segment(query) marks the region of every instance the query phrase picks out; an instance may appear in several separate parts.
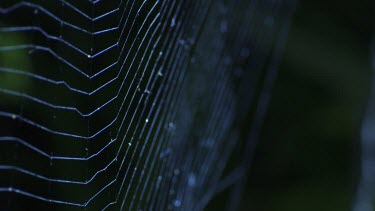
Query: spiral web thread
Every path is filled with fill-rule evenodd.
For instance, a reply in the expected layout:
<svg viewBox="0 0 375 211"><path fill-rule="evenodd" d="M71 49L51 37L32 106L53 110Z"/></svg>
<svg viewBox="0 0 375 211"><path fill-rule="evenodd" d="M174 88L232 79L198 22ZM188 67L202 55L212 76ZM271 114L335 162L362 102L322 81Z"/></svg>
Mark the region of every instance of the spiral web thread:
<svg viewBox="0 0 375 211"><path fill-rule="evenodd" d="M20 1L6 0L0 2L0 181L1 207L16 209L21 207L78 210L86 209L163 210L169 209L200 210L207 205L219 190L230 187L244 172L240 167L241 162L226 173L225 168L232 153L242 142L243 125L251 121L244 117L250 112L251 104L257 101L257 89L263 84L262 79L268 63L272 63L274 48L280 34L289 19L295 2L278 0L220 0L138 1L70 0L42 1L36 0Z"/></svg>

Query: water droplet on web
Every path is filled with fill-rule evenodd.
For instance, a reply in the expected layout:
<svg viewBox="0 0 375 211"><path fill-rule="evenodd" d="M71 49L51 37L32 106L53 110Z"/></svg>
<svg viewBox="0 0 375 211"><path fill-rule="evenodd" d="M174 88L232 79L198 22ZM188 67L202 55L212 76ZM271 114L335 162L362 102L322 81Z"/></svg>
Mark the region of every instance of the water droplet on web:
<svg viewBox="0 0 375 211"><path fill-rule="evenodd" d="M194 45L195 41L196 40L192 37L189 37L188 40L189 45Z"/></svg>
<svg viewBox="0 0 375 211"><path fill-rule="evenodd" d="M171 121L168 126L171 128L175 127L174 126L174 125Z"/></svg>
<svg viewBox="0 0 375 211"><path fill-rule="evenodd" d="M171 27L174 27L176 23L175 17L173 17L171 23Z"/></svg>
<svg viewBox="0 0 375 211"><path fill-rule="evenodd" d="M224 20L224 21L221 22L220 26L220 30L223 34L224 33L228 31L228 22Z"/></svg>
<svg viewBox="0 0 375 211"><path fill-rule="evenodd" d="M215 141L214 139L209 137L209 138L206 139L201 142L202 146L208 148L212 148L214 146L215 142Z"/></svg>
<svg viewBox="0 0 375 211"><path fill-rule="evenodd" d="M174 203L173 203L175 207L180 207L181 205L181 201L176 199L175 201L174 199Z"/></svg>
<svg viewBox="0 0 375 211"><path fill-rule="evenodd" d="M160 174L157 179L157 184L156 185L158 189L161 182L162 178L162 177Z"/></svg>
<svg viewBox="0 0 375 211"><path fill-rule="evenodd" d="M162 158L166 157L167 155L171 154L172 151L171 148L166 148L168 149L164 150L161 152L159 157Z"/></svg>
<svg viewBox="0 0 375 211"><path fill-rule="evenodd" d="M168 130L172 131L176 129L176 127L174 123L172 122L171 121L168 125Z"/></svg>
<svg viewBox="0 0 375 211"><path fill-rule="evenodd" d="M184 45L185 45L186 41L185 43L185 40L181 39L180 41L179 39L179 44Z"/></svg>
<svg viewBox="0 0 375 211"><path fill-rule="evenodd" d="M130 147L132 145L130 141L128 144Z"/></svg>
<svg viewBox="0 0 375 211"><path fill-rule="evenodd" d="M174 172L175 175L179 175L180 173L179 169L175 169Z"/></svg>
<svg viewBox="0 0 375 211"><path fill-rule="evenodd" d="M14 120L18 117L14 114L11 116L13 120Z"/></svg>
<svg viewBox="0 0 375 211"><path fill-rule="evenodd" d="M86 56L89 58L91 58L91 55L89 54Z"/></svg>
<svg viewBox="0 0 375 211"><path fill-rule="evenodd" d="M158 76L163 76L163 74L160 70L158 73Z"/></svg>
<svg viewBox="0 0 375 211"><path fill-rule="evenodd" d="M149 121L148 117L145 121L147 124Z"/></svg>
<svg viewBox="0 0 375 211"><path fill-rule="evenodd" d="M188 185L192 187L195 186L196 182L196 179L195 174L191 173L190 175L189 173L188 181Z"/></svg>

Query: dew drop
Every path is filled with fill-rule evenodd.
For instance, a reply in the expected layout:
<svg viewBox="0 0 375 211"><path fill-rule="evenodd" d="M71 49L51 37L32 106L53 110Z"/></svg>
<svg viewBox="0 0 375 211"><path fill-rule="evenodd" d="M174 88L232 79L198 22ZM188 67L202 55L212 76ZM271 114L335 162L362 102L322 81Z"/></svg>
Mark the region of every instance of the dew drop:
<svg viewBox="0 0 375 211"><path fill-rule="evenodd" d="M179 39L179 43L182 45L185 45L185 40L181 39L180 41Z"/></svg>
<svg viewBox="0 0 375 211"><path fill-rule="evenodd" d="M196 178L194 174L192 172L190 175L189 173L188 181L188 185L191 187L195 186L196 182Z"/></svg>
<svg viewBox="0 0 375 211"><path fill-rule="evenodd" d="M172 122L171 121L168 125L168 127L170 130L174 130L176 128L174 123Z"/></svg>
<svg viewBox="0 0 375 211"><path fill-rule="evenodd" d="M173 28L176 24L175 16L174 18L173 16L171 23L171 27Z"/></svg>
<svg viewBox="0 0 375 211"><path fill-rule="evenodd" d="M179 169L175 169L174 172L175 175L179 175L180 173Z"/></svg>
<svg viewBox="0 0 375 211"><path fill-rule="evenodd" d="M220 25L220 30L223 34L224 33L228 31L228 22L226 21L222 21Z"/></svg>
<svg viewBox="0 0 375 211"><path fill-rule="evenodd" d="M173 203L175 207L180 207L181 205L181 201L176 199L175 201L174 199L174 203Z"/></svg>
<svg viewBox="0 0 375 211"><path fill-rule="evenodd" d="M162 178L162 177L160 174L157 179L157 184L156 185L158 189L161 182Z"/></svg>

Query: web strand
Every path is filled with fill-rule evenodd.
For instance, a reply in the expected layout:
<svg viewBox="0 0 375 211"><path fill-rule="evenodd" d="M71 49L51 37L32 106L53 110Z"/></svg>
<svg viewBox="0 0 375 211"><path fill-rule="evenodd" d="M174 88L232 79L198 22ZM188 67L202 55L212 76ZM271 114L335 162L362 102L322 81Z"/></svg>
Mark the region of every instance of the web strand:
<svg viewBox="0 0 375 211"><path fill-rule="evenodd" d="M9 203L1 204L11 209L23 204L35 208L81 210L85 209L116 210L165 210L170 209L201 210L214 198L216 193L234 184L243 174L239 165L225 178L225 168L236 145L240 142L241 125L248 121L241 117L251 109L241 107L242 101L257 101L252 97L241 99L243 92L255 93L269 55L273 53L272 46L279 36L278 32L284 18L289 16L294 3L285 1L212 1L198 0L164 1L160 0L144 1L61 0L55 1L9 0L0 2L0 126L0 152L5 155L0 159L0 193L5 195Z"/></svg>

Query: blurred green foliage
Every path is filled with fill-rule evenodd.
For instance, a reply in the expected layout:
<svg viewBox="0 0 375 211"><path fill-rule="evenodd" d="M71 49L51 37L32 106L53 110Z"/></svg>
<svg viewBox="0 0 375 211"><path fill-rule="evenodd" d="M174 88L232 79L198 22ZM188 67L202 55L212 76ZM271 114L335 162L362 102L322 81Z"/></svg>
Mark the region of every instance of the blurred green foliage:
<svg viewBox="0 0 375 211"><path fill-rule="evenodd" d="M32 65L30 59L28 55L28 50L24 49L12 51L0 51L0 67L11 67L17 69L25 69L32 70ZM11 90L21 90L26 91L26 90L30 91L32 85L30 77L21 77L17 74L7 74L7 72L0 72L0 83L3 88L11 88ZM19 34L5 34L5 33L0 36L0 47L6 48L9 46L22 44L26 42L27 38ZM14 98L5 96L0 100L9 105L12 104L19 104L19 101L14 101Z"/></svg>

